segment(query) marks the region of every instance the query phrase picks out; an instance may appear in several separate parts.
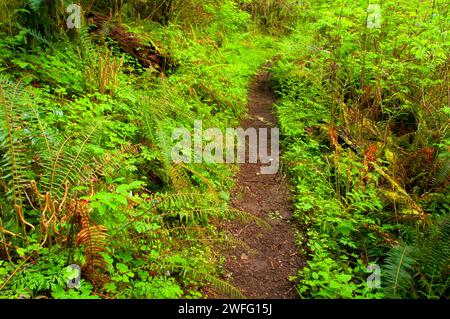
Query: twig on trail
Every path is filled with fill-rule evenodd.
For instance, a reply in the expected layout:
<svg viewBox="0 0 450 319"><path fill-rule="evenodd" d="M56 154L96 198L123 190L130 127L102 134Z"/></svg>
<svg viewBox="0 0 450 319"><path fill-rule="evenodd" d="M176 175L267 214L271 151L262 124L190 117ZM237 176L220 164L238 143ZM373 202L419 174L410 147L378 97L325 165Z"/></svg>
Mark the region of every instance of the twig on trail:
<svg viewBox="0 0 450 319"><path fill-rule="evenodd" d="M284 294L285 296L290 294L291 292L295 287L296 286L293 286Z"/></svg>
<svg viewBox="0 0 450 319"><path fill-rule="evenodd" d="M240 236L241 233L252 224L248 224L240 230L236 235L236 237Z"/></svg>
<svg viewBox="0 0 450 319"><path fill-rule="evenodd" d="M287 243L287 240L283 241L285 242L280 243L275 246L275 249Z"/></svg>

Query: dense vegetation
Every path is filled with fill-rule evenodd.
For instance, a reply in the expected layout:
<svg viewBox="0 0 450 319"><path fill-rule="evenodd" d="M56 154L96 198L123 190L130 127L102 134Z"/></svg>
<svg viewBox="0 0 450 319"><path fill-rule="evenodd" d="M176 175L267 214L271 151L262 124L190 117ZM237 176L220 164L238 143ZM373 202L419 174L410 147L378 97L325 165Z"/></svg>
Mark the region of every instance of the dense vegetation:
<svg viewBox="0 0 450 319"><path fill-rule="evenodd" d="M302 297L336 298L341 297L436 298L449 295L449 246L450 232L448 180L450 142L448 128L450 94L449 87L449 36L448 3L434 1L383 1L380 28L368 28L365 1L318 1L301 18L303 22L292 36L297 45L272 68L283 99L277 108L288 151L285 156L296 187L296 216L307 230L299 240L311 257L308 265L298 273L298 291ZM368 290L366 266L371 264L383 265L381 272L382 290ZM294 41L289 38L287 47Z"/></svg>
<svg viewBox="0 0 450 319"><path fill-rule="evenodd" d="M275 109L283 136L284 166L295 188L294 218L299 226L297 240L300 253L308 257L307 265L291 278L302 298L446 298L449 292L450 238L449 196L450 140L448 128L450 109L449 65L450 39L449 4L445 1L382 1L380 26L369 27L368 1L223 0L81 1L81 28L67 29L67 8L72 1L0 0L0 298L208 298L211 290L242 298L242 293L227 282L222 273L222 246L243 244L217 227L225 220L237 218L247 223L265 223L254 216L229 208L230 192L238 166L208 163L183 164L170 161L172 131L179 127L193 128L195 120L202 120L205 127L237 127L246 113L248 86L253 76L270 61L273 86L281 98ZM373 264L381 266L381 288L367 286L367 266ZM81 289L67 289L67 279L74 275L67 266L73 264L82 265Z"/></svg>

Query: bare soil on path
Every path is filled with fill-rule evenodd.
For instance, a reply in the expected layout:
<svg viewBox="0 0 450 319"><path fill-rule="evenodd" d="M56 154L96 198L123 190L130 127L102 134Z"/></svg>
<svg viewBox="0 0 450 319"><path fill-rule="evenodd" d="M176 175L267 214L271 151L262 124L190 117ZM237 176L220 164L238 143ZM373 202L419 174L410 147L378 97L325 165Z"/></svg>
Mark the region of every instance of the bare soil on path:
<svg viewBox="0 0 450 319"><path fill-rule="evenodd" d="M241 164L240 171L236 177L236 185L232 193L231 203L232 207L259 217L271 225L270 229L259 226L254 223L247 224L235 220L222 226L225 230L232 233L237 239L247 244L251 249L250 251L240 247L233 247L226 252L225 273L231 284L240 289L247 298L256 299L287 299L298 298L294 285L288 278L293 275L304 266L304 257L299 255L295 242L295 232L293 226L291 193L288 181L280 170L275 174L261 174L260 168L269 164L249 164L247 160L245 164ZM242 128L272 128L277 126L277 120L273 113L273 105L276 101L276 96L270 85L270 74L263 70L256 78L250 88L248 117L240 123ZM268 131L269 144L267 143L270 152L270 131Z"/></svg>

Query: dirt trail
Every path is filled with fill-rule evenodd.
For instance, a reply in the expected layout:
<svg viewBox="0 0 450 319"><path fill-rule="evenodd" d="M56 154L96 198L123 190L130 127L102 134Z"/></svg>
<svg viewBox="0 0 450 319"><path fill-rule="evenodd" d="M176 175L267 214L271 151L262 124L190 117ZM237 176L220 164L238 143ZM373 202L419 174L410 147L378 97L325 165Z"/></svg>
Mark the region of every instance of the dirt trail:
<svg viewBox="0 0 450 319"><path fill-rule="evenodd" d="M285 299L297 297L294 284L288 281L288 277L295 274L297 270L303 266L304 260L298 253L294 243L295 237L292 227L292 212L289 185L281 173L270 175L260 174L261 165L268 166L259 164L242 164L236 180L236 186L232 193L232 207L250 213L268 222L273 228L265 229L254 224L245 224L238 222L234 222L225 226L226 230L231 232L234 236L251 247L253 253L237 247L228 252L224 268L226 276L230 278L230 282L242 291L247 298L269 299ZM269 74L264 71L255 79L250 88L249 97L249 117L241 123L241 128L265 128L276 127L276 118L273 114L272 106L276 101L275 95L270 86ZM270 138L269 140L269 153L270 155Z"/></svg>

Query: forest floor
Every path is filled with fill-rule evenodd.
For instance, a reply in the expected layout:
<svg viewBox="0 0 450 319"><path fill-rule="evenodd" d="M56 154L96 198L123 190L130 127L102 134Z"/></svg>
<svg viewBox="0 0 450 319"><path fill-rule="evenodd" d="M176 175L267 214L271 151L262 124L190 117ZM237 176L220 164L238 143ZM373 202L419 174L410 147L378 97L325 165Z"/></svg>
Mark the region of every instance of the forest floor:
<svg viewBox="0 0 450 319"><path fill-rule="evenodd" d="M247 251L241 247L234 247L227 251L224 268L226 276L230 278L230 282L242 292L247 298L270 299L289 299L298 297L293 283L287 279L304 266L305 258L299 255L295 243L295 236L293 225L290 185L280 169L277 174L260 174L260 167L268 165L259 163L250 164L246 162L240 166L240 171L236 177L236 185L231 194L232 198L231 203L234 208L254 215L270 224L270 229L259 226L254 223L246 224L235 221L224 225L225 230L231 232L236 238L249 246L251 250ZM249 109L247 118L241 122L241 128L269 128L276 127L276 118L273 113L273 105L276 101L276 97L270 85L270 74L263 70L256 78L251 85L249 93ZM268 131L268 146L270 155L270 131Z"/></svg>

